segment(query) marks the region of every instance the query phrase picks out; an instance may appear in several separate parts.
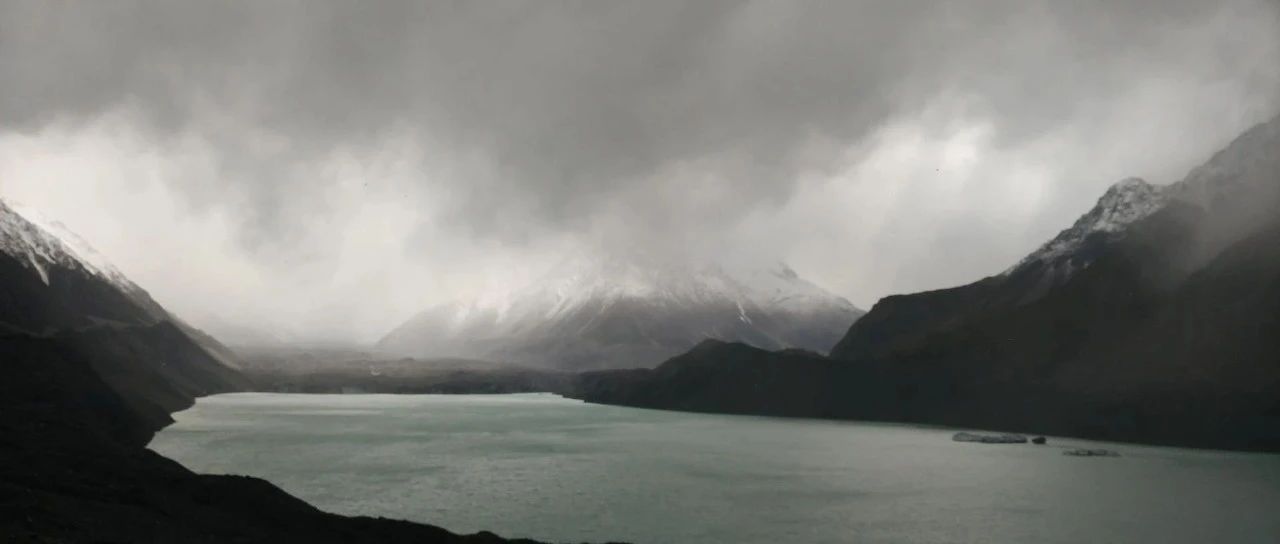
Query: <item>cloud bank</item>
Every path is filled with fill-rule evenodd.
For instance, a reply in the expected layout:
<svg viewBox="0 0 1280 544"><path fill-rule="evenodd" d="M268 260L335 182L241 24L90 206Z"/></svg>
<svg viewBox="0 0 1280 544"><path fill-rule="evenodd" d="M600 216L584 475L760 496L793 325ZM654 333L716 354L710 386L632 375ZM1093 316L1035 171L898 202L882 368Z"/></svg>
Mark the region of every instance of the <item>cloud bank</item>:
<svg viewBox="0 0 1280 544"><path fill-rule="evenodd" d="M1174 181L1238 133L1280 110L1280 4L1264 0L1189 2L695 2L412 2L79 3L0 1L0 194L63 220L173 310L215 330L237 329L313 339L370 341L425 305L498 283L522 281L572 248L739 260L786 260L802 274L865 307L886 294L955 285L1003 269L1083 213L1110 183L1133 174L1161 184Z"/></svg>

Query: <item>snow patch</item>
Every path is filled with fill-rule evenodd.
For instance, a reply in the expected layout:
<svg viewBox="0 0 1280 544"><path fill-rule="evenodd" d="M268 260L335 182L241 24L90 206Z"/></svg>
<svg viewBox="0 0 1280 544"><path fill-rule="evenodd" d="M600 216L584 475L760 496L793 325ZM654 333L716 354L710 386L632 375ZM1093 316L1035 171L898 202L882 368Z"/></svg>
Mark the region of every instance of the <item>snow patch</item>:
<svg viewBox="0 0 1280 544"><path fill-rule="evenodd" d="M50 285L49 277L48 273L35 256L34 254L29 251L27 253L28 260L31 265L38 273L42 281L46 286Z"/></svg>

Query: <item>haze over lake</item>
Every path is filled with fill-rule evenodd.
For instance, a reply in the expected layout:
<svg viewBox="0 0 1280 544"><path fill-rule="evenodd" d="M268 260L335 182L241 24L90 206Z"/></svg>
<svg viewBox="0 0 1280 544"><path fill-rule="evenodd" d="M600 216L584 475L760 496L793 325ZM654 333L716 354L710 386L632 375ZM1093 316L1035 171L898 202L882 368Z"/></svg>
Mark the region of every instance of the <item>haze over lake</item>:
<svg viewBox="0 0 1280 544"><path fill-rule="evenodd" d="M501 534L558 541L703 542L1276 542L1280 531L1280 455L1163 448L1051 438L1048 445L983 445L951 442L954 430L878 424L691 414L591 405L546 394L453 396L309 395L243 393L202 398L155 438L150 448L200 472L246 474L266 478L326 511L427 521L461 533L488 530ZM1070 446L1106 447L1120 451L1120 458L1079 458L1061 455Z"/></svg>

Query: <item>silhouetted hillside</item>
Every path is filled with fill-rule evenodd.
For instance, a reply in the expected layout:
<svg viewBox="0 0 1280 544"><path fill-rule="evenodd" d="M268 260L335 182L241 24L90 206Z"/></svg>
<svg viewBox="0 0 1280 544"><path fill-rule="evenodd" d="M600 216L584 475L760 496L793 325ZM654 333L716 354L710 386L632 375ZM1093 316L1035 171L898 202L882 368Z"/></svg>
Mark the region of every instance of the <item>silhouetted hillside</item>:
<svg viewBox="0 0 1280 544"><path fill-rule="evenodd" d="M345 517L322 512L265 481L249 477L198 475L145 448L155 432L171 422L170 413L190 407L196 397L246 388L251 382L236 369L231 351L168 314L142 290L113 269L84 260L71 246L0 204L0 541L18 542L508 542L488 533L460 537L440 528L394 520Z"/></svg>
<svg viewBox="0 0 1280 544"><path fill-rule="evenodd" d="M1007 272L965 286L917 294L885 297L854 325L827 360L720 345L699 348L648 373L598 374L582 378L577 394L590 401L676 409L916 422L1207 447L1280 450L1280 202L1276 197L1280 183L1280 119L1251 130L1180 183L1156 193L1128 180L1103 197L1096 208L1049 244ZM1160 198L1153 211L1122 194L1138 187L1139 198ZM1117 205L1140 213L1109 213ZM1123 224L1098 219L1117 217L1134 222Z"/></svg>

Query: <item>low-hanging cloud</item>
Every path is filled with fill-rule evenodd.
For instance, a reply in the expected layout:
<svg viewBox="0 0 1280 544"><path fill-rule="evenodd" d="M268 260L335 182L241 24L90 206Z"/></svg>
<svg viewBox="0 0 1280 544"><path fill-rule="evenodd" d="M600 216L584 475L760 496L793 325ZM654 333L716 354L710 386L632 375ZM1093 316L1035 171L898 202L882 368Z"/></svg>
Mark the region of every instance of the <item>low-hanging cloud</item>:
<svg viewBox="0 0 1280 544"><path fill-rule="evenodd" d="M1280 6L1268 0L1188 2L695 2L384 2L104 3L0 1L0 194L50 209L101 249L176 310L254 323L305 322L307 334L367 340L424 304L475 286L516 262L538 262L573 244L665 253L788 260L803 273L865 306L884 294L960 283L1001 269L1083 211L1108 183L1130 174L1168 183L1280 104ZM174 260L135 247L144 236L205 259L201 283L178 279Z"/></svg>

